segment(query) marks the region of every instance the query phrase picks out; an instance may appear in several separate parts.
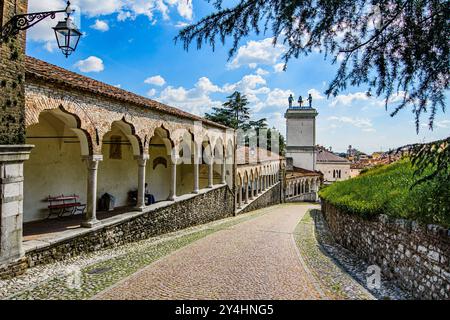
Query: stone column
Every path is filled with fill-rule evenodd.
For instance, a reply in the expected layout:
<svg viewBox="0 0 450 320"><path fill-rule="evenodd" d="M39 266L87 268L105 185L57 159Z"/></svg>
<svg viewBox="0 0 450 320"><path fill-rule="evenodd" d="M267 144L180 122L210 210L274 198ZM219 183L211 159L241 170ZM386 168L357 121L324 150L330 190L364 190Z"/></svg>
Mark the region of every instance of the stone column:
<svg viewBox="0 0 450 320"><path fill-rule="evenodd" d="M254 198L254 181L251 181L250 184L250 195L249 200L253 200Z"/></svg>
<svg viewBox="0 0 450 320"><path fill-rule="evenodd" d="M96 219L97 201L97 175L99 162L103 160L103 155L93 155L91 156L82 157L86 163L88 172L87 185L87 206L85 215L84 220L81 225L86 228L91 228L101 223Z"/></svg>
<svg viewBox="0 0 450 320"><path fill-rule="evenodd" d="M198 194L199 192L199 168L201 161L199 149L201 150L201 147L199 148L196 142L195 145L193 167L194 165L194 187L193 192L194 194Z"/></svg>
<svg viewBox="0 0 450 320"><path fill-rule="evenodd" d="M249 203L249 183L248 181L245 185L244 189L245 188L244 192L245 198L245 199L244 203L247 204Z"/></svg>
<svg viewBox="0 0 450 320"><path fill-rule="evenodd" d="M23 257L24 253L22 248L23 226L23 184L24 180L23 169L23 163L28 159L33 146L29 145L0 145L0 243L0 265L5 264L13 263Z"/></svg>
<svg viewBox="0 0 450 320"><path fill-rule="evenodd" d="M243 195L242 188L243 190L242 186L239 186L239 192L238 190L239 194L238 209L242 208L242 201L243 203L242 199Z"/></svg>
<svg viewBox="0 0 450 320"><path fill-rule="evenodd" d="M221 166L221 184L226 184L226 168L225 159L224 157L223 162Z"/></svg>
<svg viewBox="0 0 450 320"><path fill-rule="evenodd" d="M212 159L211 158L211 162L208 166L208 188L213 188L214 184L214 179L213 181L214 175L214 163Z"/></svg>
<svg viewBox="0 0 450 320"><path fill-rule="evenodd" d="M177 174L177 165L178 157L174 156L172 156L171 169L171 178L169 195L168 200L170 201L174 201L176 200Z"/></svg>
<svg viewBox="0 0 450 320"><path fill-rule="evenodd" d="M149 154L145 154L140 156L136 156L135 159L137 160L138 166L138 189L137 202L136 209L139 211L143 211L146 205L145 200L145 189L146 167L147 161L149 158Z"/></svg>

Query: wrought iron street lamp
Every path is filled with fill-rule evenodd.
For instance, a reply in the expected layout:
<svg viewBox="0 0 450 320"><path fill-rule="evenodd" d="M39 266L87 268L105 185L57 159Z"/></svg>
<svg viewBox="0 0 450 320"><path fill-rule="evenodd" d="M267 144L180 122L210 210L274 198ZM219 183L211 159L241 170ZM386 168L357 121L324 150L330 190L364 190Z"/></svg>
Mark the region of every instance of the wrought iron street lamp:
<svg viewBox="0 0 450 320"><path fill-rule="evenodd" d="M54 20L57 13L66 13L66 17L64 21L59 21L57 25L53 28L55 33L58 44L58 46L66 57L75 51L82 33L80 31L73 22L70 16L75 11L71 6L70 1L67 1L67 7L63 10L53 11L33 13L16 15L1 28L0 43L6 42L11 37L18 35L20 31L26 30L32 27L41 21L49 17Z"/></svg>

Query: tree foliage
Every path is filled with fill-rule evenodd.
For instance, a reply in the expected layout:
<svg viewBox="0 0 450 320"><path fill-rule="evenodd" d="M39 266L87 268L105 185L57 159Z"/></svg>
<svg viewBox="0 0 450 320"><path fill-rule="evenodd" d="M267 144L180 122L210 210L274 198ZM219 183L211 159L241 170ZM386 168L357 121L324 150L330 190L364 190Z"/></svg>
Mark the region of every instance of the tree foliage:
<svg viewBox="0 0 450 320"><path fill-rule="evenodd" d="M214 107L212 113L206 113L205 118L212 121L219 123L234 129L243 129L246 133L244 143L248 146L250 144L250 140L255 141L259 148L259 137L263 130L267 131L267 141L266 145L268 150L272 150L271 142L272 132L278 133L279 137L279 152L282 156L285 151L285 138L274 128L270 129L269 130L266 117L255 121L250 120L250 109L248 100L246 96L237 91L227 98L227 101L220 107ZM255 131L248 131L252 129Z"/></svg>
<svg viewBox="0 0 450 320"><path fill-rule="evenodd" d="M450 157L450 137L445 139L425 144L416 144L407 147L408 152L415 170L415 175L419 177L413 186L414 186L433 180L437 180L443 183L448 183L450 176L450 165L449 161Z"/></svg>
<svg viewBox="0 0 450 320"><path fill-rule="evenodd" d="M286 64L292 57L309 54L314 50L320 50L324 55L333 57L333 63L341 62L337 74L326 91L327 96L336 95L350 85L354 86L367 85L369 95L384 96L387 108L389 101L399 101L392 113L392 116L406 107L411 107L415 117L417 131L422 113L429 113L428 124L432 128L436 113L440 110L445 111L445 91L449 88L450 68L450 2L445 0L244 0L230 8L222 8L223 0L212 0L217 12L202 19L197 23L183 29L175 39L183 43L186 50L194 41L199 49L205 44L211 45L215 49L217 39L222 43L230 36L233 42L230 51L230 57L236 53L241 39L254 32L257 34L271 30L274 37L274 44L281 41L288 46L284 56Z"/></svg>
<svg viewBox="0 0 450 320"><path fill-rule="evenodd" d="M226 102L224 103L222 107L214 107L212 114L206 113L205 118L212 121L222 124L234 129L245 129L249 127L250 112L249 103L247 97L236 90L233 94L228 97Z"/></svg>

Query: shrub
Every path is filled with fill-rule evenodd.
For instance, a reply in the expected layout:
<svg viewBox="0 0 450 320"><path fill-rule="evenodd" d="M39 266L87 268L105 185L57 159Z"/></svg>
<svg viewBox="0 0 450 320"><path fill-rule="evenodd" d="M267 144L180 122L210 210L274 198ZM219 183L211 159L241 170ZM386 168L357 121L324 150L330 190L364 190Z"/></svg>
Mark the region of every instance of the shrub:
<svg viewBox="0 0 450 320"><path fill-rule="evenodd" d="M341 210L367 218L371 218L380 214L385 214L392 217L416 220L425 224L431 223L450 227L450 180L436 178L417 185L414 183L422 177L414 175L415 170L409 160L403 160L394 164L370 169L365 174L350 180L339 182L324 188L320 192L320 197Z"/></svg>

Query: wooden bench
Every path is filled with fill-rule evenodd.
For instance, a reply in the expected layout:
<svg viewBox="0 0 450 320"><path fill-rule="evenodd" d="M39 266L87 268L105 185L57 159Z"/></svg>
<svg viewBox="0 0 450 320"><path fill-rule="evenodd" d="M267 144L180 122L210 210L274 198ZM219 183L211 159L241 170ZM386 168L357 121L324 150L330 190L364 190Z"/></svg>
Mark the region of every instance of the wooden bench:
<svg viewBox="0 0 450 320"><path fill-rule="evenodd" d="M48 220L52 215L56 215L57 217L61 217L68 212L70 216L74 215L77 213L83 214L86 208L86 204L81 204L79 201L79 196L74 194L74 195L67 196L63 195L54 197L50 196L46 199L49 204L48 206L49 214L47 218Z"/></svg>

